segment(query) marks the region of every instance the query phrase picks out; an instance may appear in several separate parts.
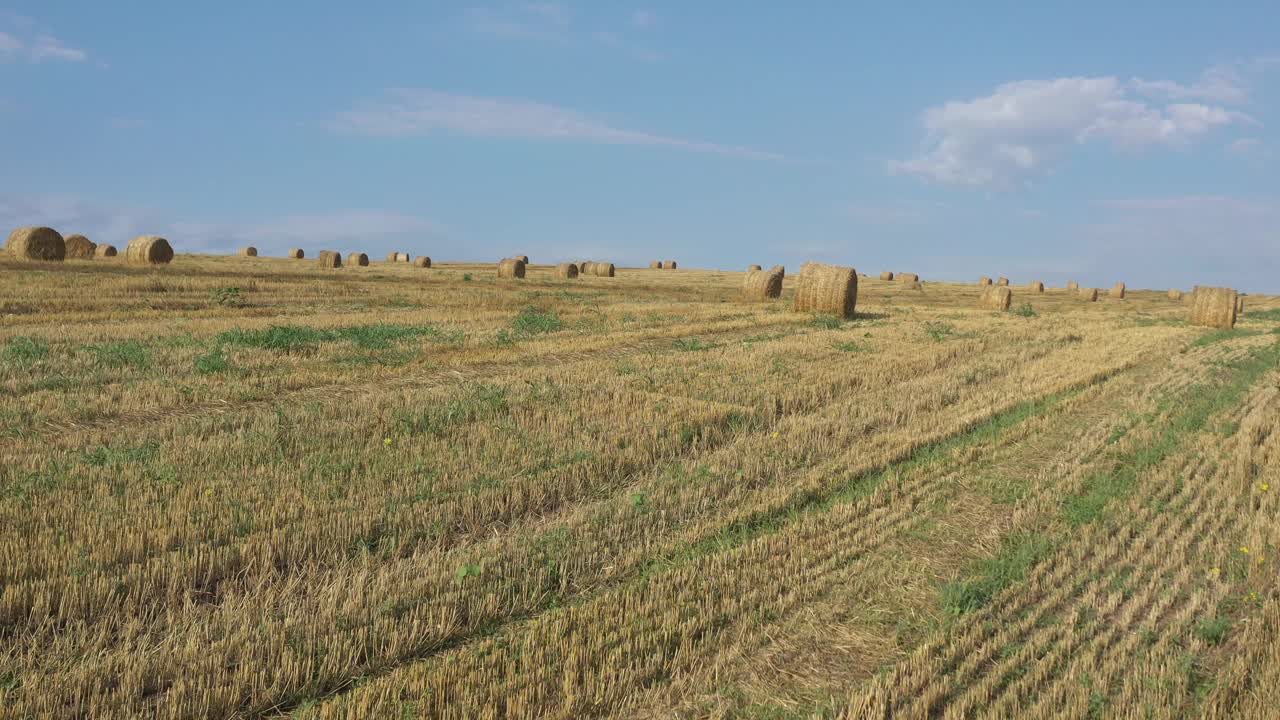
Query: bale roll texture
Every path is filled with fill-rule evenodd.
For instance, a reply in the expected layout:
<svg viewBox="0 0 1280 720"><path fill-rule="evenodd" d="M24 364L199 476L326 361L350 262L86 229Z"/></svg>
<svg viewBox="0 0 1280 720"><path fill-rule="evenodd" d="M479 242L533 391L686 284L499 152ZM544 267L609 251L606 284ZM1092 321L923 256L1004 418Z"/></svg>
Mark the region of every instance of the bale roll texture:
<svg viewBox="0 0 1280 720"><path fill-rule="evenodd" d="M66 252L65 239L56 231L47 227L22 227L11 232L7 239L6 248L10 256L16 259L42 261L62 261L65 257Z"/></svg>
<svg viewBox="0 0 1280 720"><path fill-rule="evenodd" d="M1183 299L1183 294L1181 290L1177 289L1169 289L1167 294L1169 299L1175 301L1179 301Z"/></svg>
<svg viewBox="0 0 1280 720"><path fill-rule="evenodd" d="M987 276L981 276L979 282L979 286L990 286L992 283L992 279Z"/></svg>
<svg viewBox="0 0 1280 720"><path fill-rule="evenodd" d="M95 256L96 245L85 236L81 234L73 234L65 236L64 241L65 250L64 257L67 259L87 259Z"/></svg>
<svg viewBox="0 0 1280 720"><path fill-rule="evenodd" d="M784 266L780 265L774 265L770 270L770 272L775 272L785 277L785 270Z"/></svg>
<svg viewBox="0 0 1280 720"><path fill-rule="evenodd" d="M1006 277L1000 276L997 280L995 284L999 286L1009 286L1009 279Z"/></svg>
<svg viewBox="0 0 1280 720"><path fill-rule="evenodd" d="M649 266L650 269L662 269L662 262L658 260L653 260L655 261L650 261Z"/></svg>
<svg viewBox="0 0 1280 720"><path fill-rule="evenodd" d="M752 264L748 266L748 272L753 271L758 271L762 270L762 266L756 264Z"/></svg>
<svg viewBox="0 0 1280 720"><path fill-rule="evenodd" d="M573 263L566 262L557 264L557 276L562 279L576 279L579 275L578 267Z"/></svg>
<svg viewBox="0 0 1280 720"><path fill-rule="evenodd" d="M126 258L130 264L168 264L174 258L174 252L167 240L158 236L139 236L130 241L126 249Z"/></svg>
<svg viewBox="0 0 1280 720"><path fill-rule="evenodd" d="M391 263L397 262L400 255L400 253L396 252L390 252L386 257L386 262Z"/></svg>
<svg viewBox="0 0 1280 720"><path fill-rule="evenodd" d="M508 258L503 260L498 264L497 273L499 278L522 279L525 277L526 264L521 260L517 258Z"/></svg>
<svg viewBox="0 0 1280 720"><path fill-rule="evenodd" d="M768 272L758 269L748 271L744 279L743 292L744 299L751 301L763 301L780 297L783 283L783 275L779 272Z"/></svg>
<svg viewBox="0 0 1280 720"><path fill-rule="evenodd" d="M591 265L591 274L598 277L615 277L615 268L614 264L605 262L593 262Z"/></svg>
<svg viewBox="0 0 1280 720"><path fill-rule="evenodd" d="M432 268L432 261L430 257L426 256L418 256L414 261L415 267L422 268Z"/></svg>
<svg viewBox="0 0 1280 720"><path fill-rule="evenodd" d="M579 266L579 271L580 275L594 275L594 261L584 261Z"/></svg>
<svg viewBox="0 0 1280 720"><path fill-rule="evenodd" d="M346 264L352 266L369 266L369 259L367 253L357 252L348 253Z"/></svg>
<svg viewBox="0 0 1280 720"><path fill-rule="evenodd" d="M1229 288L1197 286L1192 296L1189 318L1190 325L1228 329L1233 328L1236 321L1239 299L1237 292Z"/></svg>
<svg viewBox="0 0 1280 720"><path fill-rule="evenodd" d="M663 262L663 269L677 269L677 262L673 260L668 260Z"/></svg>
<svg viewBox="0 0 1280 720"><path fill-rule="evenodd" d="M512 259L517 259L523 261L527 266L529 263L529 257L526 255L517 255Z"/></svg>
<svg viewBox="0 0 1280 720"><path fill-rule="evenodd" d="M1079 290L1080 297L1087 302L1096 302L1098 298L1098 292L1096 288L1085 288Z"/></svg>
<svg viewBox="0 0 1280 720"><path fill-rule="evenodd" d="M1043 282L1036 281L1029 284L1028 289L1032 292L1043 293L1045 288Z"/></svg>
<svg viewBox="0 0 1280 720"><path fill-rule="evenodd" d="M397 253L397 261L400 262L407 263L411 262L412 258L410 254L406 253Z"/></svg>
<svg viewBox="0 0 1280 720"><path fill-rule="evenodd" d="M342 259L340 253L336 251L324 250L319 253L318 258L318 263L321 268L342 268Z"/></svg>
<svg viewBox="0 0 1280 720"><path fill-rule="evenodd" d="M1069 281L1066 285L1066 290L1078 290L1079 286L1078 282L1074 281Z"/></svg>
<svg viewBox="0 0 1280 720"><path fill-rule="evenodd" d="M1124 282L1117 282L1111 289L1109 292L1110 297L1118 299L1125 299L1126 287Z"/></svg>
<svg viewBox="0 0 1280 720"><path fill-rule="evenodd" d="M882 271L879 276L880 280L886 281L890 281L894 280L894 273L891 271Z"/></svg>
<svg viewBox="0 0 1280 720"><path fill-rule="evenodd" d="M980 296L979 301L980 307L1003 312L1009 310L1012 300L1012 292L1010 288L1006 286L987 286L983 290Z"/></svg>
<svg viewBox="0 0 1280 720"><path fill-rule="evenodd" d="M239 249L239 255L243 257L255 257L258 255L258 251L256 247L250 246Z"/></svg>
<svg viewBox="0 0 1280 720"><path fill-rule="evenodd" d="M899 281L908 283L917 282L919 281L919 276L915 273L897 273L895 277Z"/></svg>
<svg viewBox="0 0 1280 720"><path fill-rule="evenodd" d="M108 244L100 244L96 246L95 253L95 257L113 257L117 256L118 252L115 246Z"/></svg>
<svg viewBox="0 0 1280 720"><path fill-rule="evenodd" d="M798 312L809 312L828 313L847 318L854 317L857 295L857 274L854 268L809 262L802 265L794 303L794 310Z"/></svg>
<svg viewBox="0 0 1280 720"><path fill-rule="evenodd" d="M303 249L297 248L290 248L287 253L287 257L291 259L303 259L305 254Z"/></svg>

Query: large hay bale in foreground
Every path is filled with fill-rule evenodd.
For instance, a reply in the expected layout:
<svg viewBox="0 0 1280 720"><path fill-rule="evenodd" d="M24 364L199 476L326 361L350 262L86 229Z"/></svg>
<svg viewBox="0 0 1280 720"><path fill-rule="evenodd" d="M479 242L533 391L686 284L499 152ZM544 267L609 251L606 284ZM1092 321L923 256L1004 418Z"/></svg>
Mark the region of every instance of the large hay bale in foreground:
<svg viewBox="0 0 1280 720"><path fill-rule="evenodd" d="M1043 293L1045 289L1043 282L1036 281L1029 284L1028 289L1032 292Z"/></svg>
<svg viewBox="0 0 1280 720"><path fill-rule="evenodd" d="M95 256L96 245L85 236L81 234L72 234L64 237L64 248L65 246L64 258L69 259L88 259Z"/></svg>
<svg viewBox="0 0 1280 720"><path fill-rule="evenodd" d="M677 269L677 262L673 260L668 260L663 262L663 269Z"/></svg>
<svg viewBox="0 0 1280 720"><path fill-rule="evenodd" d="M497 274L499 278L518 279L522 279L525 277L526 263L518 258L508 258L501 260L497 267Z"/></svg>
<svg viewBox="0 0 1280 720"><path fill-rule="evenodd" d="M1126 285L1122 282L1117 282L1109 291L1109 297L1117 299L1124 299L1126 294Z"/></svg>
<svg viewBox="0 0 1280 720"><path fill-rule="evenodd" d="M367 253L357 252L348 253L346 264L350 266L358 266L365 267L369 265L369 259Z"/></svg>
<svg viewBox="0 0 1280 720"><path fill-rule="evenodd" d="M1010 309L1012 300L1012 292L1009 287L992 285L984 288L980 295L979 302L980 307L1003 312Z"/></svg>
<svg viewBox="0 0 1280 720"><path fill-rule="evenodd" d="M174 251L166 239L158 236L139 236L130 241L126 249L126 258L129 263L145 265L166 264L170 263L174 256Z"/></svg>
<svg viewBox="0 0 1280 720"><path fill-rule="evenodd" d="M10 256L16 259L38 261L62 261L65 257L66 250L64 237L53 228L34 226L17 228L9 234L6 244L6 249Z"/></svg>
<svg viewBox="0 0 1280 720"><path fill-rule="evenodd" d="M900 273L902 272L896 274L895 278L899 281L908 283L919 282L919 276L915 273Z"/></svg>
<svg viewBox="0 0 1280 720"><path fill-rule="evenodd" d="M591 265L591 274L598 277L615 277L615 267L613 263L603 262L593 262Z"/></svg>
<svg viewBox="0 0 1280 720"><path fill-rule="evenodd" d="M430 257L426 256L418 256L414 261L415 267L422 268L432 268L432 261Z"/></svg>
<svg viewBox="0 0 1280 720"><path fill-rule="evenodd" d="M999 276L995 284L999 286L1009 286L1009 280L1007 277Z"/></svg>
<svg viewBox="0 0 1280 720"><path fill-rule="evenodd" d="M1066 289L1070 291L1074 291L1079 289L1079 284L1075 281L1069 281L1066 285Z"/></svg>
<svg viewBox="0 0 1280 720"><path fill-rule="evenodd" d="M258 257L258 251L256 247L248 246L240 249L238 254L243 257Z"/></svg>
<svg viewBox="0 0 1280 720"><path fill-rule="evenodd" d="M99 258L106 257L113 257L117 256L118 252L116 247L110 244L98 244L95 249L95 256Z"/></svg>
<svg viewBox="0 0 1280 720"><path fill-rule="evenodd" d="M743 298L749 301L763 301L780 297L783 283L783 274L779 272L766 272L759 269L748 271L744 279Z"/></svg>
<svg viewBox="0 0 1280 720"><path fill-rule="evenodd" d="M1236 321L1239 298L1236 290L1228 288L1197 286L1192 296L1188 322L1192 325L1217 328L1233 328Z"/></svg>
<svg viewBox="0 0 1280 720"><path fill-rule="evenodd" d="M847 319L855 315L857 293L857 274L854 268L810 262L802 265L794 303L794 310L798 312L830 313Z"/></svg>
<svg viewBox="0 0 1280 720"><path fill-rule="evenodd" d="M562 279L576 279L579 275L579 268L573 263L565 262L557 264L557 276Z"/></svg>
<svg viewBox="0 0 1280 720"><path fill-rule="evenodd" d="M342 268L342 259L340 253L336 251L324 250L318 254L318 263L321 268Z"/></svg>
<svg viewBox="0 0 1280 720"><path fill-rule="evenodd" d="M1181 301L1183 297L1182 291L1178 289L1168 289L1167 295L1170 300L1177 301Z"/></svg>
<svg viewBox="0 0 1280 720"><path fill-rule="evenodd" d="M659 260L654 260L649 262L649 269L662 269L662 262Z"/></svg>
<svg viewBox="0 0 1280 720"><path fill-rule="evenodd" d="M879 279L883 281L890 281L894 280L894 273L891 271L882 271L880 274Z"/></svg>
<svg viewBox="0 0 1280 720"><path fill-rule="evenodd" d="M758 271L762 270L762 266L755 264L750 264L748 267L748 272L753 271Z"/></svg>
<svg viewBox="0 0 1280 720"><path fill-rule="evenodd" d="M1098 292L1096 288L1085 288L1079 290L1080 297L1087 302L1096 302L1098 298Z"/></svg>
<svg viewBox="0 0 1280 720"><path fill-rule="evenodd" d="M303 259L305 254L303 249L297 248L292 248L288 250L288 251L286 256L291 259Z"/></svg>

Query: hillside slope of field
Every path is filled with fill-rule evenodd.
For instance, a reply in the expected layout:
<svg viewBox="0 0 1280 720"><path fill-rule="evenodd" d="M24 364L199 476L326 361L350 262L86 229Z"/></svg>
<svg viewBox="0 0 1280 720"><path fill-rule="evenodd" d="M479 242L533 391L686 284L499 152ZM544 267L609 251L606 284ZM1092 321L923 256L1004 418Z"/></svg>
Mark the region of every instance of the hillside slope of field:
<svg viewBox="0 0 1280 720"><path fill-rule="evenodd" d="M740 272L619 269L616 278L557 279L553 267L531 266L526 280L498 280L492 265L317 267L312 261L182 256L159 270L100 260L36 266L0 263L0 717L748 717L1264 717L1280 703L1280 298L1253 296L1234 331L1188 327L1186 305L1149 290L1087 304L1075 292L1014 290L1012 313L979 310L977 285L861 280L855 320L791 312L792 278L779 301L743 303Z"/></svg>

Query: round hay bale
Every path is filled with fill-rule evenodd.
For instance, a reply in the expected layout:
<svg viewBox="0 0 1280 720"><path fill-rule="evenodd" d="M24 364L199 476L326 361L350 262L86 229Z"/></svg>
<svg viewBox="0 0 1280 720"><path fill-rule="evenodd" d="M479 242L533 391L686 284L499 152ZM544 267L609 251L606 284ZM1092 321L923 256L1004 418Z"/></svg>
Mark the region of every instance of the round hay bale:
<svg viewBox="0 0 1280 720"><path fill-rule="evenodd" d="M1096 302L1098 298L1098 291L1094 288L1083 288L1078 291L1081 298L1088 302Z"/></svg>
<svg viewBox="0 0 1280 720"><path fill-rule="evenodd" d="M348 254L346 261L346 265L364 267L369 265L369 259L367 253L357 252L353 252Z"/></svg>
<svg viewBox="0 0 1280 720"><path fill-rule="evenodd" d="M526 266L530 263L528 255L517 255L512 258L520 260L526 264Z"/></svg>
<svg viewBox="0 0 1280 720"><path fill-rule="evenodd" d="M14 259L38 261L63 261L66 255L65 241L61 234L49 227L20 227L11 232L6 243L6 250Z"/></svg>
<svg viewBox="0 0 1280 720"><path fill-rule="evenodd" d="M432 268L432 263L431 258L427 256L418 256L414 261L415 267L422 268Z"/></svg>
<svg viewBox="0 0 1280 720"><path fill-rule="evenodd" d="M677 262L673 260L668 260L663 262L663 269L673 270L677 268Z"/></svg>
<svg viewBox="0 0 1280 720"><path fill-rule="evenodd" d="M1126 294L1126 287L1124 282L1117 282L1108 293L1110 297L1117 299L1124 299Z"/></svg>
<svg viewBox="0 0 1280 720"><path fill-rule="evenodd" d="M591 274L598 277L615 277L615 268L614 264L606 262L593 262L591 268Z"/></svg>
<svg viewBox="0 0 1280 720"><path fill-rule="evenodd" d="M411 262L411 255L407 253L397 253L397 261L400 262L407 263Z"/></svg>
<svg viewBox="0 0 1280 720"><path fill-rule="evenodd" d="M650 261L649 265L649 269L662 269L662 262L658 260L653 260L655 261Z"/></svg>
<svg viewBox="0 0 1280 720"><path fill-rule="evenodd" d="M1177 301L1181 301L1183 297L1182 291L1178 289L1168 289L1167 295L1170 300Z"/></svg>
<svg viewBox="0 0 1280 720"><path fill-rule="evenodd" d="M1239 316L1244 314L1245 310L1244 295L1238 295L1237 298L1236 314Z"/></svg>
<svg viewBox="0 0 1280 720"><path fill-rule="evenodd" d="M64 241L65 250L64 257L67 259L88 259L94 257L97 246L82 234L72 234L65 236Z"/></svg>
<svg viewBox="0 0 1280 720"><path fill-rule="evenodd" d="M1197 326L1228 329L1233 328L1237 318L1240 299L1236 291L1229 288L1197 286L1191 298L1191 304L1189 312L1189 324Z"/></svg>
<svg viewBox="0 0 1280 720"><path fill-rule="evenodd" d="M291 259L303 259L305 254L303 249L297 248L290 248L287 253L287 257Z"/></svg>
<svg viewBox="0 0 1280 720"><path fill-rule="evenodd" d="M770 270L771 273L777 273L785 277L785 270L784 266L780 265L774 265Z"/></svg>
<svg viewBox="0 0 1280 720"><path fill-rule="evenodd" d="M342 258L340 252L328 250L323 250L318 255L318 263L321 268L342 268Z"/></svg>
<svg viewBox="0 0 1280 720"><path fill-rule="evenodd" d="M1028 289L1032 292L1043 293L1045 289L1043 282L1036 281L1029 284Z"/></svg>
<svg viewBox="0 0 1280 720"><path fill-rule="evenodd" d="M167 264L173 260L174 252L167 240L158 236L139 236L130 241L126 249L126 258L129 263L146 265Z"/></svg>
<svg viewBox="0 0 1280 720"><path fill-rule="evenodd" d="M594 261L583 261L579 266L580 275L586 276L587 275L594 275Z"/></svg>
<svg viewBox="0 0 1280 720"><path fill-rule="evenodd" d="M573 263L565 262L557 264L557 276L562 279L576 279L579 275L579 268Z"/></svg>
<svg viewBox="0 0 1280 720"><path fill-rule="evenodd" d="M394 251L389 253L386 257L386 262L391 263L397 262L399 258L400 253Z"/></svg>
<svg viewBox="0 0 1280 720"><path fill-rule="evenodd" d="M113 257L117 256L118 252L115 246L108 244L100 244L96 246L95 252L95 256L99 258L106 257Z"/></svg>
<svg viewBox="0 0 1280 720"><path fill-rule="evenodd" d="M1079 289L1079 284L1075 281L1069 281L1066 285L1066 289L1070 291L1074 291Z"/></svg>
<svg viewBox="0 0 1280 720"><path fill-rule="evenodd" d="M1009 286L1009 281L1007 277L1000 276L997 280L995 284L999 286Z"/></svg>
<svg viewBox="0 0 1280 720"><path fill-rule="evenodd" d="M886 281L890 281L894 280L894 273L891 271L884 271L880 273L880 280Z"/></svg>
<svg viewBox="0 0 1280 720"><path fill-rule="evenodd" d="M992 285L992 279L987 276L981 276L979 282L979 286L988 286Z"/></svg>
<svg viewBox="0 0 1280 720"><path fill-rule="evenodd" d="M857 297L857 273L853 268L809 262L802 265L793 310L800 312L828 313L847 318L854 317Z"/></svg>
<svg viewBox="0 0 1280 720"><path fill-rule="evenodd" d="M258 257L258 252L257 248L252 246L248 246L240 249L238 254L243 257Z"/></svg>
<svg viewBox="0 0 1280 720"><path fill-rule="evenodd" d="M757 264L752 264L748 266L748 272L753 271L761 271L763 267Z"/></svg>
<svg viewBox="0 0 1280 720"><path fill-rule="evenodd" d="M517 258L508 258L501 260L497 267L497 274L499 278L521 279L525 278L526 264L524 261Z"/></svg>
<svg viewBox="0 0 1280 720"><path fill-rule="evenodd" d="M897 273L895 278L899 281L909 283L914 282L918 282L919 278L918 274L912 273Z"/></svg>
<svg viewBox="0 0 1280 720"><path fill-rule="evenodd" d="M987 309L1003 312L1010 310L1012 299L1012 290L1007 286L992 285L985 287L980 295L979 302L980 307Z"/></svg>
<svg viewBox="0 0 1280 720"><path fill-rule="evenodd" d="M743 283L743 298L748 301L763 301L780 297L783 283L783 274L779 272L766 272L760 269L755 269L747 272Z"/></svg>

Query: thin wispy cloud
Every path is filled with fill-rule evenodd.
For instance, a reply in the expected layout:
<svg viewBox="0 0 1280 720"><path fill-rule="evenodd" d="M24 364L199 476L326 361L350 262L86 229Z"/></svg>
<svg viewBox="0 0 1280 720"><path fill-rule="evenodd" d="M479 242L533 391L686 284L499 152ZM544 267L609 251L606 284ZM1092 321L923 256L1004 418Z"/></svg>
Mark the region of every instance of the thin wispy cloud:
<svg viewBox="0 0 1280 720"><path fill-rule="evenodd" d="M577 23L571 10L564 4L553 2L528 2L490 7L476 7L468 9L464 16L464 22L473 32L509 40L582 47L592 45L608 48L643 62L658 62L666 59L666 53L650 49L632 41L628 36L651 29L657 19L650 11L634 10L630 15L619 16L611 26L594 28L582 27Z"/></svg>
<svg viewBox="0 0 1280 720"><path fill-rule="evenodd" d="M912 159L889 162L890 173L913 175L943 184L976 187L1013 187L1051 171L1070 148L1096 142L1109 144L1113 149L1130 151L1159 146L1185 146L1198 141L1216 127L1258 123L1250 115L1216 105L1182 102L1159 105L1142 100L1132 86L1114 77L1072 77L1047 80L1028 80L1001 84L992 94L967 101L952 101L926 111L923 120L926 136L921 154ZM1149 83L1146 90L1189 97L1196 93L1232 94L1224 86L1212 88Z"/></svg>
<svg viewBox="0 0 1280 720"><path fill-rule="evenodd" d="M58 62L82 62L88 59L88 53L81 49L71 47L49 34L37 34L32 37L26 37L19 33L0 31L0 62L10 62L23 61L31 63Z"/></svg>
<svg viewBox="0 0 1280 720"><path fill-rule="evenodd" d="M652 12L645 10L634 10L631 15L631 25L636 28L641 29L647 29L653 26L656 21L656 17Z"/></svg>
<svg viewBox="0 0 1280 720"><path fill-rule="evenodd" d="M1147 81L1137 77L1130 81L1131 87L1140 95L1171 100L1200 100L1228 104L1237 104L1245 102L1248 98L1249 92L1241 73L1229 65L1220 65L1206 70L1197 81L1187 84L1182 84L1168 80Z"/></svg>
<svg viewBox="0 0 1280 720"><path fill-rule="evenodd" d="M363 103L338 115L330 125L338 132L385 137L410 137L445 132L480 138L583 142L601 144L663 147L693 152L760 160L795 161L784 155L745 147L676 137L613 126L572 109L528 100L457 95L423 89L392 89L384 100Z"/></svg>

